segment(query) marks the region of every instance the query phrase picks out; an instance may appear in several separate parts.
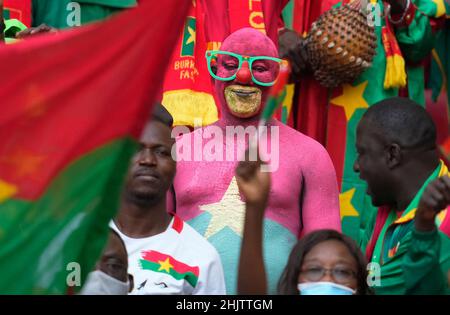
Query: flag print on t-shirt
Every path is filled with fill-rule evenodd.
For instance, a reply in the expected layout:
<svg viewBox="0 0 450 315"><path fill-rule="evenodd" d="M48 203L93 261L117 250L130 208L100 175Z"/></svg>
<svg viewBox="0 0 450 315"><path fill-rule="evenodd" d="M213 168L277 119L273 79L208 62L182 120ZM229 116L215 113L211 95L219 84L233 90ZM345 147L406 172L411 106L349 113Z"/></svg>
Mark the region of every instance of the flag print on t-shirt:
<svg viewBox="0 0 450 315"><path fill-rule="evenodd" d="M171 294L181 294L185 295L198 294L226 294L223 270L219 255L214 247L203 237L191 227L175 215L166 230L159 234L142 238L131 238L121 232L113 221L110 226L118 233L125 243L128 255L128 272L134 277L134 286L131 295Z"/></svg>
<svg viewBox="0 0 450 315"><path fill-rule="evenodd" d="M178 261L169 255L164 254L156 251L151 250L149 251L142 251L142 259L140 259L140 264L142 269L146 270L150 270L154 271L168 274L177 280L185 279L194 289L196 287L199 275L199 266L192 267L188 265Z"/></svg>

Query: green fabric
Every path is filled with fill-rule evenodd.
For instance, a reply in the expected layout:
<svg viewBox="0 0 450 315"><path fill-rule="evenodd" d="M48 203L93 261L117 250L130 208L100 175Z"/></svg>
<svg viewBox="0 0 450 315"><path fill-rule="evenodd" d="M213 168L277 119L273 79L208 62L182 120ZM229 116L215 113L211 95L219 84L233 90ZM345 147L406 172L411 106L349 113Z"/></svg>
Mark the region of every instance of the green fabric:
<svg viewBox="0 0 450 315"><path fill-rule="evenodd" d="M399 224L393 224L397 219L395 212L391 212L377 241L371 262L379 263L381 267L380 271L381 283L379 287L374 287L376 294L447 294L446 274L450 267L450 237L438 230L427 233L421 233L415 230L413 220ZM417 208L421 196L428 183L438 177L441 169L440 164L435 171L430 175L402 215L404 217ZM399 246L393 257L388 257L388 250Z"/></svg>
<svg viewBox="0 0 450 315"><path fill-rule="evenodd" d="M383 245L386 233L389 226L396 221L397 217L395 212L390 212L388 217L381 231L378 239L376 243L372 257L371 262L379 263L381 262Z"/></svg>
<svg viewBox="0 0 450 315"><path fill-rule="evenodd" d="M4 35L6 44L14 42L15 40L16 33L17 33L26 29L28 28L23 24L23 23L16 19L10 19L4 21L5 25Z"/></svg>
<svg viewBox="0 0 450 315"><path fill-rule="evenodd" d="M403 55L405 59L411 62L419 62L429 55L436 41L436 34L433 33L429 20L429 16L433 16L435 15L435 5L429 1L417 1L418 10L416 10L415 17L410 25L406 28L400 28L396 30L396 37L400 46ZM428 16L426 14L428 11ZM432 7L434 10L431 10Z"/></svg>
<svg viewBox="0 0 450 315"><path fill-rule="evenodd" d="M68 5L75 1L68 0L33 0L32 5L32 25L37 26L41 24L45 24L60 29L71 27L71 22L73 11ZM76 2L80 4L81 12L80 11L81 24L84 24L104 19L126 8L132 7L136 4L136 0L84 0L82 1L76 1Z"/></svg>
<svg viewBox="0 0 450 315"><path fill-rule="evenodd" d="M284 20L285 27L292 30L293 28L293 21L294 15L293 17L294 7L295 5L294 0L292 0L288 2L288 3L285 7L282 12L283 22Z"/></svg>
<svg viewBox="0 0 450 315"><path fill-rule="evenodd" d="M433 90L432 98L436 102L440 94L446 90L447 94L447 100L450 107L450 79L449 81L450 73L450 58L448 57L450 54L450 3L446 2L446 8L447 16L446 23L444 29L438 36L439 36L435 46L435 51L436 55L432 59L430 67L429 86L427 86ZM447 84L445 87L445 80ZM436 59L437 56L438 62Z"/></svg>
<svg viewBox="0 0 450 315"><path fill-rule="evenodd" d="M376 208L372 206L371 199L366 193L366 183L359 179L359 174L353 171L353 164L357 155L355 146L356 140L356 128L362 116L367 109L362 103L360 108L356 109L348 120L347 129L345 155L341 193L355 189L351 202L359 216L343 216L342 221L343 232L351 237L361 244L366 244L367 235L371 236L372 220L376 213ZM410 57L415 61L429 53L436 39L437 34L432 34L429 19L434 16L435 12L431 12L431 8L435 10L435 4L430 0L412 0L420 9L427 8L430 15L416 13L413 23L407 28L396 30L396 36L405 58L406 63L410 62ZM364 72L351 86L355 87L367 82L362 96L368 107L382 100L399 94L398 89L384 89L384 84L386 64L386 58L381 35L382 28L385 24L385 20L381 18L381 25L374 28L377 38L377 52L371 67ZM421 105L425 106L423 70L422 66L415 67L407 66L409 97ZM377 1L383 13L384 9L383 1ZM332 135L328 134L329 141L333 141Z"/></svg>
<svg viewBox="0 0 450 315"><path fill-rule="evenodd" d="M387 294L450 294L447 285L447 273L450 268L450 238L439 230L428 233L420 233L413 228L402 240L395 256L386 262L381 267L381 287L375 287L375 293L380 295Z"/></svg>
<svg viewBox="0 0 450 315"><path fill-rule="evenodd" d="M34 201L10 199L0 204L0 294L65 294L68 290L66 281L72 269L67 270L69 262L79 263L81 274L81 284L95 264L107 239L109 222L115 214L118 207L122 183L129 164L130 158L137 148L137 144L131 139L123 138L111 142L88 153L67 166L53 181L41 197ZM73 290L78 291L80 286Z"/></svg>

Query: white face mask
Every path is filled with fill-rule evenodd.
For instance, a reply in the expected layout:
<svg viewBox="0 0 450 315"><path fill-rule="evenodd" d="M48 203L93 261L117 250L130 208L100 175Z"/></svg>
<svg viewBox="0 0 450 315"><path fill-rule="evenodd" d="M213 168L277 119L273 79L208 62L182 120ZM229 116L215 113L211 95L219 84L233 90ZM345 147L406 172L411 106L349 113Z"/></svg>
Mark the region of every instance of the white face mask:
<svg viewBox="0 0 450 315"><path fill-rule="evenodd" d="M308 282L304 283L298 283L298 290L300 291L300 295L352 295L356 293L356 291L348 287L331 282Z"/></svg>
<svg viewBox="0 0 450 315"><path fill-rule="evenodd" d="M103 272L99 270L95 270L89 274L85 283L80 293L82 295L127 295L129 288L129 281L125 282L120 281Z"/></svg>

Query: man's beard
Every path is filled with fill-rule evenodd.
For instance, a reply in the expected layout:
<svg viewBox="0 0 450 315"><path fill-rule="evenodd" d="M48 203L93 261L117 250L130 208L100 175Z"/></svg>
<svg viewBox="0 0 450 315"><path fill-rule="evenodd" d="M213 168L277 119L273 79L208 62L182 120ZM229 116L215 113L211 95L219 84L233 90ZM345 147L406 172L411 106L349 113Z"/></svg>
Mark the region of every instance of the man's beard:
<svg viewBox="0 0 450 315"><path fill-rule="evenodd" d="M224 91L224 97L229 109L233 115L243 118L247 118L251 117L255 115L259 112L261 105L262 92L259 88L253 87L244 86L236 85L231 85L226 87ZM243 93L240 95L239 91Z"/></svg>
<svg viewBox="0 0 450 315"><path fill-rule="evenodd" d="M124 192L124 197L126 201L140 208L148 208L154 206L160 202L163 198L165 194L157 193L149 193L147 192L145 193L126 189Z"/></svg>

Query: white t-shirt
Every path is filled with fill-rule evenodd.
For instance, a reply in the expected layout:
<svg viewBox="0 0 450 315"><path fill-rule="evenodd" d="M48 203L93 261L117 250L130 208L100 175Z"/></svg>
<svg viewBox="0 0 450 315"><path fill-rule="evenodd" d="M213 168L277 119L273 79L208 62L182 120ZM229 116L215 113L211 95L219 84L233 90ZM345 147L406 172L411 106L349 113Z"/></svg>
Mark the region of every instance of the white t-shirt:
<svg viewBox="0 0 450 315"><path fill-rule="evenodd" d="M226 293L223 269L220 257L212 245L189 225L176 216L174 216L165 232L146 238L131 238L120 232L115 223L111 221L110 226L119 233L125 244L128 254L129 272L134 278L134 288L130 294L140 295L147 294L179 294L183 295L208 294L222 295Z"/></svg>

